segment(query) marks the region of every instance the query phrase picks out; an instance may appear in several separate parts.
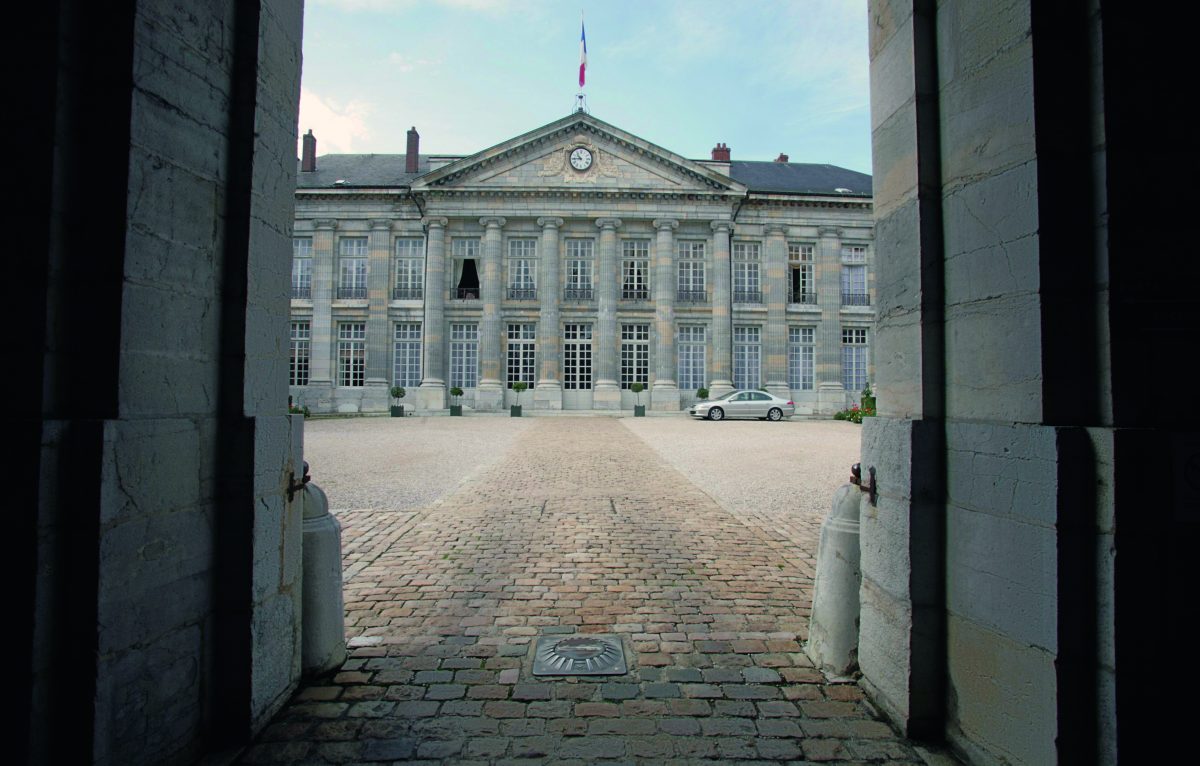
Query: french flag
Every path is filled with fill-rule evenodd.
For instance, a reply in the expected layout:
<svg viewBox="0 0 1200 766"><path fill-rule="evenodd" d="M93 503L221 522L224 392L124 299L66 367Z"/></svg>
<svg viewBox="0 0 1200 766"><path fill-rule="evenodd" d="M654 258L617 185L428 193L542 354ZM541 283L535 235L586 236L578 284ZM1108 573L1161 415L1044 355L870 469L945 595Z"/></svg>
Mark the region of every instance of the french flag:
<svg viewBox="0 0 1200 766"><path fill-rule="evenodd" d="M579 67L579 87L584 87L587 62L586 40L585 29L582 19L581 22L580 60Z"/></svg>

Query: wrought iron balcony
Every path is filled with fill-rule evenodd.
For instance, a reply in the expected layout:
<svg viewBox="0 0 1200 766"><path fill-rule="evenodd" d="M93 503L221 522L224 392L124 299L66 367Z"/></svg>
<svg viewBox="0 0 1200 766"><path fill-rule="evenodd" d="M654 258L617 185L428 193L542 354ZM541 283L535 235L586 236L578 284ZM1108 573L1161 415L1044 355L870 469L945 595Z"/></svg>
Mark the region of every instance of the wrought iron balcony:
<svg viewBox="0 0 1200 766"><path fill-rule="evenodd" d="M569 287L564 290L564 301L593 301L593 288L583 288Z"/></svg>
<svg viewBox="0 0 1200 766"><path fill-rule="evenodd" d="M337 299L367 299L367 287L342 286L340 284L337 289Z"/></svg>
<svg viewBox="0 0 1200 766"><path fill-rule="evenodd" d="M870 296L866 293L842 293L842 306L870 306Z"/></svg>
<svg viewBox="0 0 1200 766"><path fill-rule="evenodd" d="M455 288L452 292L452 298L456 300L478 300L480 296L480 292L479 288L463 288Z"/></svg>
<svg viewBox="0 0 1200 766"><path fill-rule="evenodd" d="M417 287L394 287L392 293L392 300L421 300L423 297L423 288Z"/></svg>
<svg viewBox="0 0 1200 766"><path fill-rule="evenodd" d="M649 300L649 291L646 289L640 289L622 288L621 300Z"/></svg>
<svg viewBox="0 0 1200 766"><path fill-rule="evenodd" d="M762 303L762 296L760 290L735 290L733 296L733 303Z"/></svg>
<svg viewBox="0 0 1200 766"><path fill-rule="evenodd" d="M507 290L507 298L510 300L520 301L527 300L537 300L537 292L536 288L520 287L509 287Z"/></svg>
<svg viewBox="0 0 1200 766"><path fill-rule="evenodd" d="M817 303L817 296L816 292L797 292L789 290L788 303L805 304L813 305Z"/></svg>
<svg viewBox="0 0 1200 766"><path fill-rule="evenodd" d="M681 290L677 290L677 301L683 303L703 303L707 301L707 294L705 290Z"/></svg>
<svg viewBox="0 0 1200 766"><path fill-rule="evenodd" d="M297 299L310 300L312 291L311 289L311 285L306 285L302 286L298 285L293 285L292 292L292 298Z"/></svg>

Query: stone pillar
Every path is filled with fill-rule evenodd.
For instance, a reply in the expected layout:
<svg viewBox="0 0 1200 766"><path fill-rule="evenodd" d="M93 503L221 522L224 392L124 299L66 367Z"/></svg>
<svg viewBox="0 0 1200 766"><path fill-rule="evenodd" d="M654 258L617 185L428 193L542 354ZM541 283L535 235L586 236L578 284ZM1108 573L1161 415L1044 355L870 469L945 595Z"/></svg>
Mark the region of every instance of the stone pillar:
<svg viewBox="0 0 1200 766"><path fill-rule="evenodd" d="M332 302L335 286L335 233L337 220L316 220L313 241L313 277L312 294L313 310L311 330L310 382L304 393L304 403L314 412L327 412L333 410L333 335L336 331L332 319Z"/></svg>
<svg viewBox="0 0 1200 766"><path fill-rule="evenodd" d="M791 395L788 381L787 328L786 312L788 288L786 228L775 224L766 226L765 261L765 272L763 281L763 299L767 308L765 388L774 395L789 399Z"/></svg>
<svg viewBox="0 0 1200 766"><path fill-rule="evenodd" d="M620 409L620 386L618 376L618 349L616 311L619 277L619 267L616 231L621 225L621 220L614 218L600 218L595 223L600 229L598 283L598 348L593 360L596 377L593 389L593 408L611 410Z"/></svg>
<svg viewBox="0 0 1200 766"><path fill-rule="evenodd" d="M501 308L504 292L502 276L502 228L507 220L501 217L486 217L480 219L480 225L486 227L483 243L483 271L481 277L481 294L483 306L480 327L480 378L476 389L475 408L481 410L498 410L503 407L504 397Z"/></svg>
<svg viewBox="0 0 1200 766"><path fill-rule="evenodd" d="M388 304L390 300L391 221L384 219L375 219L370 221L371 229L368 245L368 305L365 384L360 411L386 411L389 403L391 348L391 330L388 318Z"/></svg>
<svg viewBox="0 0 1200 766"><path fill-rule="evenodd" d="M655 378L651 391L651 409L658 410L674 411L679 409L679 393L676 382L675 327L675 293L677 285L675 270L675 244L674 231L678 226L678 221L673 219L657 219L653 222L657 232L655 251L655 270L654 293L656 308Z"/></svg>
<svg viewBox="0 0 1200 766"><path fill-rule="evenodd" d="M540 299L538 334L539 377L533 395L534 409L562 410L562 392L560 372L560 334L559 303L561 295L560 274L559 231L564 219L557 217L539 217L536 222L542 227L541 249L538 286Z"/></svg>
<svg viewBox="0 0 1200 766"><path fill-rule="evenodd" d="M713 291L712 320L712 344L710 397L716 397L733 390L732 377L732 309L730 244L731 224L727 221L714 221L710 224L714 234L712 277Z"/></svg>
<svg viewBox="0 0 1200 766"><path fill-rule="evenodd" d="M422 327L422 345L424 359L421 384L416 393L418 410L440 410L446 408L446 361L445 320L444 314L446 295L445 264L445 228L448 220L439 216L425 219L425 227L427 240L424 297L424 319Z"/></svg>
<svg viewBox="0 0 1200 766"><path fill-rule="evenodd" d="M815 380L818 397L816 413L822 415L831 415L845 408L845 393L842 382L841 357L841 229L834 227L820 227L816 255L818 299L821 310L821 318L816 341Z"/></svg>

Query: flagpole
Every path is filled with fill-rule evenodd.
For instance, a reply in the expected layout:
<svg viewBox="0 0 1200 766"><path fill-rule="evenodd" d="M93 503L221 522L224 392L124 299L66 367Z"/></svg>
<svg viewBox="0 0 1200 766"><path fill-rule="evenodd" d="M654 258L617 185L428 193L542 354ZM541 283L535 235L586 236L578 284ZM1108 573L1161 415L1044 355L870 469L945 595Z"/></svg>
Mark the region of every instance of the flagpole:
<svg viewBox="0 0 1200 766"><path fill-rule="evenodd" d="M581 7L581 30L579 76L578 80L579 86L579 90L576 95L575 112L587 112L587 107L584 89L586 80L587 58L584 12Z"/></svg>

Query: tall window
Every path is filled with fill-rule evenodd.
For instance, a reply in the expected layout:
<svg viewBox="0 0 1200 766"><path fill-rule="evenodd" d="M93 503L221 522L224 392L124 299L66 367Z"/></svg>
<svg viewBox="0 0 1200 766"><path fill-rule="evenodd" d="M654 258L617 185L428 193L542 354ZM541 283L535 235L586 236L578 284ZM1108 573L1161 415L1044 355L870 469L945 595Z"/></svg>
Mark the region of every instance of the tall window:
<svg viewBox="0 0 1200 766"><path fill-rule="evenodd" d="M292 298L303 299L311 299L312 281L312 237L295 237L293 242L292 293Z"/></svg>
<svg viewBox="0 0 1200 766"><path fill-rule="evenodd" d="M678 273L677 296L679 301L697 303L706 301L705 282L705 243L698 241L685 241L677 242L677 265Z"/></svg>
<svg viewBox="0 0 1200 766"><path fill-rule="evenodd" d="M345 387L362 387L365 382L365 363L366 349L365 345L366 329L366 323L341 323L338 327L338 385Z"/></svg>
<svg viewBox="0 0 1200 766"><path fill-rule="evenodd" d="M362 299L367 297L367 271L368 267L367 246L367 237L346 237L339 240L339 277L337 297L344 299Z"/></svg>
<svg viewBox="0 0 1200 766"><path fill-rule="evenodd" d="M511 389L514 383L520 381L525 383L532 389L535 384L535 325L532 323L508 324L507 337L507 387Z"/></svg>
<svg viewBox="0 0 1200 766"><path fill-rule="evenodd" d="M789 286L789 303L811 304L816 303L816 294L814 276L814 245L806 244L788 243L790 279Z"/></svg>
<svg viewBox="0 0 1200 766"><path fill-rule="evenodd" d="M396 323L394 334L394 364L393 385L406 387L419 386L421 381L421 325L417 323Z"/></svg>
<svg viewBox="0 0 1200 766"><path fill-rule="evenodd" d="M842 305L851 306L863 306L870 305L867 283L866 246L843 246L842 251L842 268L841 283Z"/></svg>
<svg viewBox="0 0 1200 766"><path fill-rule="evenodd" d="M789 388L793 390L809 391L814 389L814 328L808 327L789 327L788 365Z"/></svg>
<svg viewBox="0 0 1200 766"><path fill-rule="evenodd" d="M648 280L649 266L649 240L624 240L622 244L622 300L649 300Z"/></svg>
<svg viewBox="0 0 1200 766"><path fill-rule="evenodd" d="M867 382L867 328L842 328L842 369L843 385L846 390L852 392L859 392L864 388Z"/></svg>
<svg viewBox="0 0 1200 766"><path fill-rule="evenodd" d="M761 257L759 243L734 243L732 250L733 281L734 303L761 303L760 265Z"/></svg>
<svg viewBox="0 0 1200 766"><path fill-rule="evenodd" d="M307 321L293 321L291 323L290 350L289 385L298 386L308 385L310 376L311 334L311 323Z"/></svg>
<svg viewBox="0 0 1200 766"><path fill-rule="evenodd" d="M513 239L509 241L508 276L508 298L512 300L533 300L537 299L536 288L536 239Z"/></svg>
<svg viewBox="0 0 1200 766"><path fill-rule="evenodd" d="M423 258L423 240L419 238L397 238L395 242L395 281L392 298L396 300L420 300L423 296L424 263Z"/></svg>
<svg viewBox="0 0 1200 766"><path fill-rule="evenodd" d="M593 280L594 258L593 239L566 239L567 273L566 287L564 295L564 300L592 300L593 294Z"/></svg>
<svg viewBox="0 0 1200 766"><path fill-rule="evenodd" d="M480 255L480 240L476 238L454 238L452 243L453 283L452 298L463 300L477 300L481 297L480 288L480 279L478 267Z"/></svg>
<svg viewBox="0 0 1200 766"><path fill-rule="evenodd" d="M761 331L759 327L753 326L734 326L733 360L734 386L739 389L755 389L761 386Z"/></svg>
<svg viewBox="0 0 1200 766"><path fill-rule="evenodd" d="M705 326L685 326L678 327L678 385L680 390L693 391L705 386L706 358Z"/></svg>
<svg viewBox="0 0 1200 766"><path fill-rule="evenodd" d="M592 389L591 366L592 358L591 354L592 324L565 324L564 328L563 343L563 390L588 390Z"/></svg>
<svg viewBox="0 0 1200 766"><path fill-rule="evenodd" d="M466 389L475 387L477 383L478 367L478 326L474 324L452 324L450 343L450 386Z"/></svg>
<svg viewBox="0 0 1200 766"><path fill-rule="evenodd" d="M866 247L859 245L848 245L842 247L842 261L848 263L865 263L866 257Z"/></svg>
<svg viewBox="0 0 1200 766"><path fill-rule="evenodd" d="M620 383L622 389L629 389L632 383L639 382L646 386L648 382L649 336L649 324L623 324L621 328L621 345L620 356L621 360Z"/></svg>

